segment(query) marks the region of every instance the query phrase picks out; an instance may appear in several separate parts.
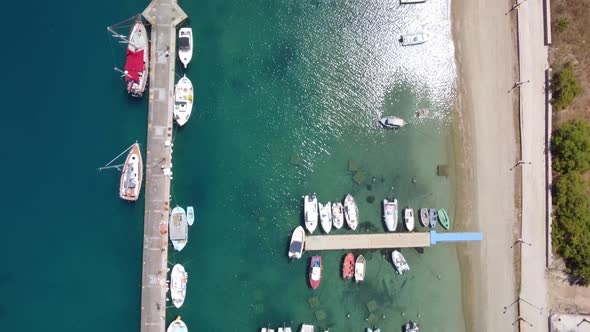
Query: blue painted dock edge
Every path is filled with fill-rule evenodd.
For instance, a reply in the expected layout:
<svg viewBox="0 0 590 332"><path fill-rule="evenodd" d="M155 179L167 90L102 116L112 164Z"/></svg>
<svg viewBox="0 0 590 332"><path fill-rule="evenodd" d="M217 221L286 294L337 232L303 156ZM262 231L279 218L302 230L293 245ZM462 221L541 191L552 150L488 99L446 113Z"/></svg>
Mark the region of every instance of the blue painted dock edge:
<svg viewBox="0 0 590 332"><path fill-rule="evenodd" d="M461 233L438 233L435 231L430 231L431 242L430 240L431 245L437 244L439 242L459 242L478 241L482 241L483 238L482 233L467 233L469 232Z"/></svg>

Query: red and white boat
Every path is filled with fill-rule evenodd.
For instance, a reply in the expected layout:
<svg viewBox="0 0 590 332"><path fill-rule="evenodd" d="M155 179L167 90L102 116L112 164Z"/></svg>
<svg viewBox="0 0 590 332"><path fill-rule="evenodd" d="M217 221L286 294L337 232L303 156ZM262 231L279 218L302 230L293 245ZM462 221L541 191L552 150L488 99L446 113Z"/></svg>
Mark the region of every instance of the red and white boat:
<svg viewBox="0 0 590 332"><path fill-rule="evenodd" d="M354 276L355 260L353 253L349 253L345 256L343 264L342 275L343 279L350 279Z"/></svg>
<svg viewBox="0 0 590 332"><path fill-rule="evenodd" d="M136 201L138 198L140 193L142 182L142 169L143 167L141 154L139 144L137 142L131 146L124 165L123 168L120 180L120 188L119 192L120 198L130 201Z"/></svg>
<svg viewBox="0 0 590 332"><path fill-rule="evenodd" d="M320 285L321 278L322 272L322 261L321 256L312 256L311 259L309 275L309 281L312 288L315 289Z"/></svg>

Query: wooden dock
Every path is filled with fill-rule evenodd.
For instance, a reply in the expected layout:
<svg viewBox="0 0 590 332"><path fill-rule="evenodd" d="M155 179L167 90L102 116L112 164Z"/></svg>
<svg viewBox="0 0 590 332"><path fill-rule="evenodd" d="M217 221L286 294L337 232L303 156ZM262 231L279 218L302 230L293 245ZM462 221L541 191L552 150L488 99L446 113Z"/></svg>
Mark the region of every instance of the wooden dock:
<svg viewBox="0 0 590 332"><path fill-rule="evenodd" d="M429 232L417 232L413 233L393 233L361 234L329 235L307 236L305 240L305 251L330 250L374 249L397 248L429 247L431 244L431 236Z"/></svg>
<svg viewBox="0 0 590 332"><path fill-rule="evenodd" d="M188 17L178 5L176 0L153 0L142 14L151 24L149 100L149 104L145 181L145 204L141 304L141 332L164 332L166 328L166 310L168 234L167 230L169 211L170 186L171 176L164 171L170 170L172 162L172 149L170 145L172 138L176 50L176 27Z"/></svg>

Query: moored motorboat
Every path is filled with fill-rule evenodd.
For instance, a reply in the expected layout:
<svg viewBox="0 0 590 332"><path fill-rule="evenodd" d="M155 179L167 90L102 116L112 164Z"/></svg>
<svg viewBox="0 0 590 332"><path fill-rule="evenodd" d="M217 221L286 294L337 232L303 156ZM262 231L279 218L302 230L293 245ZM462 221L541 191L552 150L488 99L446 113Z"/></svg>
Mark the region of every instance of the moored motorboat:
<svg viewBox="0 0 590 332"><path fill-rule="evenodd" d="M181 307L185 299L186 295L186 291L187 281L188 275L184 268L181 264L176 264L173 268L171 273L170 282L170 295L174 305L177 309Z"/></svg>
<svg viewBox="0 0 590 332"><path fill-rule="evenodd" d="M303 324L300 330L300 332L314 332L314 326L309 324Z"/></svg>
<svg viewBox="0 0 590 332"><path fill-rule="evenodd" d="M307 229L310 233L313 233L317 227L318 223L318 207L317 198L315 194L311 196L307 195L304 196L304 213L305 225Z"/></svg>
<svg viewBox="0 0 590 332"><path fill-rule="evenodd" d="M366 260L363 255L359 255L356 260L355 265L355 280L357 283L363 281L364 281L365 277L366 264Z"/></svg>
<svg viewBox="0 0 590 332"><path fill-rule="evenodd" d="M404 209L404 218L406 229L411 232L414 230L415 226L414 216L414 212L413 209L408 207Z"/></svg>
<svg viewBox="0 0 590 332"><path fill-rule="evenodd" d="M343 262L342 275L343 279L350 279L354 276L355 262L355 258L353 253L348 253L345 257Z"/></svg>
<svg viewBox="0 0 590 332"><path fill-rule="evenodd" d="M352 195L348 194L346 195L344 202L344 208L346 220L348 225L350 229L355 230L357 229L358 223L359 214L357 205Z"/></svg>
<svg viewBox="0 0 590 332"><path fill-rule="evenodd" d="M450 227L450 220L445 209L441 209L439 210L438 211L438 218L442 227L446 229L447 231Z"/></svg>
<svg viewBox="0 0 590 332"><path fill-rule="evenodd" d="M176 206L172 211L170 218L169 225L169 229L170 239L173 244L174 250L180 251L186 246L188 239L188 225L186 213L182 207Z"/></svg>
<svg viewBox="0 0 590 332"><path fill-rule="evenodd" d="M391 129L398 129L408 124L407 123L406 121L400 118L393 116L387 116L389 117L384 117L379 120L379 122L383 127Z"/></svg>
<svg viewBox="0 0 590 332"><path fill-rule="evenodd" d="M432 208L430 209L429 210L429 218L430 228L435 228L438 220L438 213L436 209Z"/></svg>
<svg viewBox="0 0 590 332"><path fill-rule="evenodd" d="M192 58L193 52L193 39L192 28L188 27L184 27L179 29L179 33L178 44L179 45L178 54L180 60L183 64L186 69Z"/></svg>
<svg viewBox="0 0 590 332"><path fill-rule="evenodd" d="M332 204L332 212L333 226L337 229L341 229L344 223L344 209L342 203L338 202Z"/></svg>
<svg viewBox="0 0 590 332"><path fill-rule="evenodd" d="M120 198L130 201L136 201L140 195L143 173L143 167L141 153L138 143L134 143L131 147L124 164L120 180L120 185L119 194Z"/></svg>
<svg viewBox="0 0 590 332"><path fill-rule="evenodd" d="M416 45L424 43L430 39L430 37L428 33L420 32L417 33L407 34L402 35L400 39L402 46L407 46Z"/></svg>
<svg viewBox="0 0 590 332"><path fill-rule="evenodd" d="M420 326L416 323L412 321L407 322L404 327L404 332L420 332Z"/></svg>
<svg viewBox="0 0 590 332"><path fill-rule="evenodd" d="M399 274L403 274L405 272L409 272L410 268L401 252L394 250L391 256L393 264L396 270Z"/></svg>
<svg viewBox="0 0 590 332"><path fill-rule="evenodd" d="M305 239L305 231L302 226L298 226L293 232L290 243L288 255L289 258L300 259L302 255L304 247Z"/></svg>
<svg viewBox="0 0 590 332"><path fill-rule="evenodd" d="M397 199L392 200L394 201L389 201L385 198L383 201L384 221L388 231L393 232L397 229L398 219L398 206Z"/></svg>
<svg viewBox="0 0 590 332"><path fill-rule="evenodd" d="M186 211L187 213L187 222L189 226L192 226L194 222L195 218L194 214L194 210L193 206L188 206Z"/></svg>
<svg viewBox="0 0 590 332"><path fill-rule="evenodd" d="M325 204L318 203L319 209L321 226L325 233L330 233L332 226L332 216L331 203L329 202Z"/></svg>
<svg viewBox="0 0 590 332"><path fill-rule="evenodd" d="M322 261L321 256L312 256L311 258L309 274L309 278L310 286L314 289L316 289L320 284L322 272Z"/></svg>
<svg viewBox="0 0 590 332"><path fill-rule="evenodd" d="M429 212L427 208L421 208L420 211L420 220L421 224L425 227L428 227L429 223Z"/></svg>
<svg viewBox="0 0 590 332"><path fill-rule="evenodd" d="M174 110L173 112L175 121L179 126L183 126L188 121L190 117L192 112L193 102L193 86L191 81L184 75L175 86L175 97Z"/></svg>
<svg viewBox="0 0 590 332"><path fill-rule="evenodd" d="M179 316L171 323L170 324L167 329L167 332L188 332L188 329L185 323L182 321L180 316Z"/></svg>

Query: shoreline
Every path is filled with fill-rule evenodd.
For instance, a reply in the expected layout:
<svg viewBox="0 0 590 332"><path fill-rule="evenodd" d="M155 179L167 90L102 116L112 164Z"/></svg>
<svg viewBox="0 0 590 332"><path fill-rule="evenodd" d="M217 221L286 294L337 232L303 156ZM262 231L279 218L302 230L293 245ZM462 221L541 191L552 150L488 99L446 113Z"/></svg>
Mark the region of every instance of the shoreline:
<svg viewBox="0 0 590 332"><path fill-rule="evenodd" d="M517 306L503 314L502 308L513 302L517 292L516 253L509 247L515 239L514 228L518 213L516 202L518 193L517 186L521 173L508 170L518 158L518 123L514 115L516 94L510 94L506 92L513 83L517 68L515 27L510 15L504 15L505 8L510 8L509 1L499 4L482 0L452 0L451 5L452 33L455 46L455 58L457 69L457 87L454 105L455 110L451 135L457 178L454 185L456 231L482 231L484 238L481 244L460 244L457 251L460 269L462 287L461 294L466 331L488 331L513 329L512 323L518 318ZM497 259L500 253L503 259Z"/></svg>

